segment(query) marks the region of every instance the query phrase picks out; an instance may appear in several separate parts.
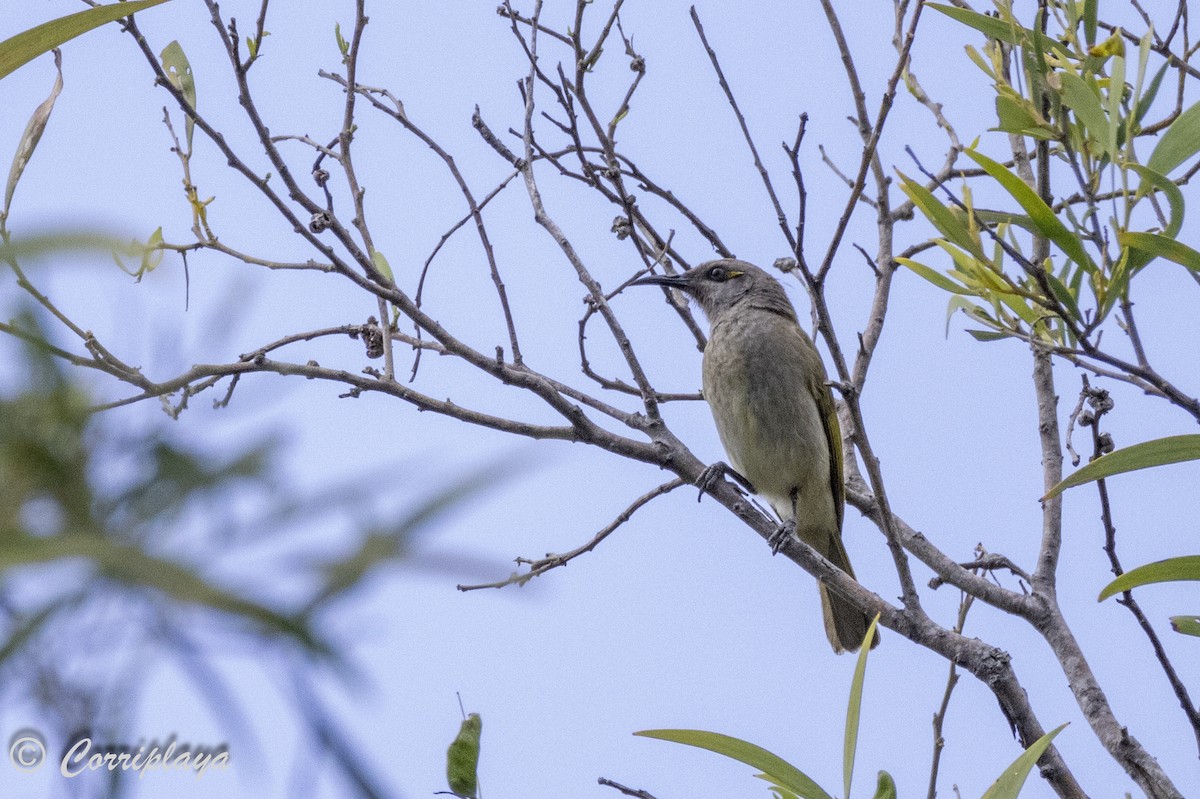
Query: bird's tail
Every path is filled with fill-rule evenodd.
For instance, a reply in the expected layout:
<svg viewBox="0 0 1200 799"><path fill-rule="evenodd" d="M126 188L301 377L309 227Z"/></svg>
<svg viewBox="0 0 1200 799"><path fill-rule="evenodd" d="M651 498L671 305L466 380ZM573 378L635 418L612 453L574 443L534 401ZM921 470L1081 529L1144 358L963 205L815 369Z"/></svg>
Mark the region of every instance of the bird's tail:
<svg viewBox="0 0 1200 799"><path fill-rule="evenodd" d="M819 583L820 596L826 633L836 654L845 651L854 652L860 648L869 627L870 620L865 613L835 593L829 590L824 583ZM839 535L830 535L828 550L822 552L829 560L848 574L854 576L847 553ZM876 630L871 643L871 649L879 645L880 637Z"/></svg>

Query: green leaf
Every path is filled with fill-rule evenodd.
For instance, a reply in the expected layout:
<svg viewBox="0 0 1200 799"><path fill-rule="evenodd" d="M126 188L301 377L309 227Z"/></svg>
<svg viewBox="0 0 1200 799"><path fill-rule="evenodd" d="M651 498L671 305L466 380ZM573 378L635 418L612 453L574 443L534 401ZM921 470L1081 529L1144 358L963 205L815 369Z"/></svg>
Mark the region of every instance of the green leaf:
<svg viewBox="0 0 1200 799"><path fill-rule="evenodd" d="M1144 232L1118 232L1117 239L1119 244L1148 254L1154 257L1163 257L1200 273L1200 253L1175 239L1159 234Z"/></svg>
<svg viewBox="0 0 1200 799"><path fill-rule="evenodd" d="M948 271L947 276L960 282L969 290L982 296L988 292L1009 290L1010 287L990 264L975 258L943 240L939 239L934 242L950 255L954 263L954 268Z"/></svg>
<svg viewBox="0 0 1200 799"><path fill-rule="evenodd" d="M1200 637L1200 617L1196 616L1172 616L1170 620L1172 627L1177 633Z"/></svg>
<svg viewBox="0 0 1200 799"><path fill-rule="evenodd" d="M1118 593L1124 592L1139 586L1163 582L1200 581L1200 555L1192 555L1172 558L1144 565L1124 573L1105 586L1098 596L1098 601L1102 601Z"/></svg>
<svg viewBox="0 0 1200 799"><path fill-rule="evenodd" d="M1148 87L1139 99L1135 108L1135 113L1134 117L1136 122L1140 123L1148 112L1156 96L1163 79L1170 63L1165 61L1158 71Z"/></svg>
<svg viewBox="0 0 1200 799"><path fill-rule="evenodd" d="M1104 290L1103 295L1097 309L1097 318L1102 319L1106 318L1118 300L1126 293L1132 273L1131 264L1135 260L1143 266L1153 258L1141 252L1127 248L1122 248L1119 257L1112 267L1110 280ZM1135 254L1135 258L1130 257Z"/></svg>
<svg viewBox="0 0 1200 799"><path fill-rule="evenodd" d="M996 162L973 149L968 149L964 152L977 163L990 175L1002 185L1027 213L1040 234L1054 242L1072 260L1094 273L1095 267L1079 239L1070 232L1031 187L1001 164Z"/></svg>
<svg viewBox="0 0 1200 799"><path fill-rule="evenodd" d="M777 785L772 784L770 790L774 798L775 799L801 799L795 794ZM764 779L766 779L765 775L759 774L754 776Z"/></svg>
<svg viewBox="0 0 1200 799"><path fill-rule="evenodd" d="M1137 115L1145 83L1146 72L1153 43L1154 34L1152 30L1147 30L1139 41L1136 77L1133 82L1132 105L1129 124L1129 133L1136 133L1139 119Z"/></svg>
<svg viewBox="0 0 1200 799"><path fill-rule="evenodd" d="M1143 183L1138 192L1139 196L1148 193L1147 184L1160 191L1166 195L1170 208L1170 217L1164 235L1170 238L1175 238L1181 229L1184 215L1184 197L1178 185L1165 176L1137 163L1129 163L1125 165L1143 178Z"/></svg>
<svg viewBox="0 0 1200 799"><path fill-rule="evenodd" d="M1045 275L1047 283L1054 297L1071 315L1074 320L1082 322L1082 315L1076 300L1070 289L1056 276L1051 271L1046 270Z"/></svg>
<svg viewBox="0 0 1200 799"><path fill-rule="evenodd" d="M805 774L769 751L740 739L722 734L697 730L675 729L658 729L635 732L634 735L670 741L712 751L751 766L765 773L763 777L794 793L802 799L832 799L824 790Z"/></svg>
<svg viewBox="0 0 1200 799"><path fill-rule="evenodd" d="M338 48L344 60L348 57L349 51L349 44L342 34L340 27L340 23L335 23L335 35Z"/></svg>
<svg viewBox="0 0 1200 799"><path fill-rule="evenodd" d="M977 50L973 45L965 45L965 51L969 58L990 78L995 82L997 77L992 67Z"/></svg>
<svg viewBox="0 0 1200 799"><path fill-rule="evenodd" d="M1017 226L1031 233L1037 233L1036 229L1031 220L1028 216L1004 211L996 211L984 209L975 209L974 214L977 220L988 225L1008 224Z"/></svg>
<svg viewBox="0 0 1200 799"><path fill-rule="evenodd" d="M1042 315L1033 309L1023 297L1010 291L998 291L995 296L1006 306L1015 313L1020 320L1026 323L1031 329L1042 319Z"/></svg>
<svg viewBox="0 0 1200 799"><path fill-rule="evenodd" d="M54 61L57 74L55 82L49 95L33 112L20 139L11 165L5 190L3 206L0 210L0 220L7 219L15 189L41 138L48 122L56 100L63 87L63 81L61 65L61 53L55 49Z"/></svg>
<svg viewBox="0 0 1200 799"><path fill-rule="evenodd" d="M938 287L948 292L956 294L973 294L934 269L908 258L898 257L896 262L907 267L916 274Z"/></svg>
<svg viewBox="0 0 1200 799"><path fill-rule="evenodd" d="M801 799L796 794L778 785L772 784L770 789L775 799ZM767 779L766 775L758 774L755 776L761 779Z"/></svg>
<svg viewBox="0 0 1200 799"><path fill-rule="evenodd" d="M51 50L84 33L109 22L127 17L139 11L163 3L167 0L131 0L133 1L98 6L44 23L14 36L0 43L0 80L35 57Z"/></svg>
<svg viewBox="0 0 1200 799"><path fill-rule="evenodd" d="M882 770L878 772L876 792L873 799L897 799L897 788L894 780L888 772Z"/></svg>
<svg viewBox="0 0 1200 799"><path fill-rule="evenodd" d="M1066 25L1064 32L1077 31L1079 25L1080 19L1079 15L1081 8L1078 4L1074 3L1065 4L1064 10L1067 16Z"/></svg>
<svg viewBox="0 0 1200 799"><path fill-rule="evenodd" d="M478 789L478 763L480 754L481 716L477 713L471 713L461 724L459 732L447 750L447 780L451 792L461 797L476 797Z"/></svg>
<svg viewBox="0 0 1200 799"><path fill-rule="evenodd" d="M1094 45L1097 35L1098 13L1098 6L1099 0L1084 0L1083 9L1083 18L1086 44L1090 46Z"/></svg>
<svg viewBox="0 0 1200 799"><path fill-rule="evenodd" d="M160 248L163 241L162 228L160 225L147 241L145 251L143 256L140 270L142 274L152 271L161 264L163 257L163 250Z"/></svg>
<svg viewBox="0 0 1200 799"><path fill-rule="evenodd" d="M997 331L989 331L983 330L967 329L966 332L978 341L983 342L992 342L1005 340L1010 338L1009 334Z"/></svg>
<svg viewBox="0 0 1200 799"><path fill-rule="evenodd" d="M1104 143L1109 126L1109 120L1101 106L1098 95L1093 89L1094 84L1089 84L1073 73L1064 72L1060 74L1062 85L1062 98L1064 103L1073 110L1077 118L1091 138ZM1112 158L1113 154L1111 150L1107 152Z"/></svg>
<svg viewBox="0 0 1200 799"><path fill-rule="evenodd" d="M1032 38L1032 46L1022 48L1021 58L1025 65L1026 70L1031 79L1029 88L1033 102L1040 106L1045 95L1046 81L1050 68L1046 56L1047 38L1042 31L1043 25L1044 10L1040 9L1036 12L1034 24L1031 30ZM1011 6L1008 12L1011 15Z"/></svg>
<svg viewBox="0 0 1200 799"><path fill-rule="evenodd" d="M134 239L121 247L111 249L113 259L120 269L135 278L135 282L140 282L145 275L155 269L161 264L164 254L161 246L163 241L161 225L154 232L144 245ZM126 265L121 255L129 255L138 260L138 267L134 269Z"/></svg>
<svg viewBox="0 0 1200 799"><path fill-rule="evenodd" d="M372 250L371 257L373 264L378 271L382 275L390 282L394 284L394 274L389 263L383 253L377 250Z"/></svg>
<svg viewBox="0 0 1200 799"><path fill-rule="evenodd" d="M146 252L146 246L134 241L119 238L114 235L98 231L76 230L65 229L60 231L36 236L13 238L7 245L0 241L0 260L36 258L68 251L88 251L114 253L125 257L141 259Z"/></svg>
<svg viewBox="0 0 1200 799"><path fill-rule="evenodd" d="M1016 799L1033 767L1052 741L1068 724L1063 724L1040 738L1029 747L1009 766L985 793L981 799Z"/></svg>
<svg viewBox="0 0 1200 799"><path fill-rule="evenodd" d="M1187 434L1152 440L1129 446L1104 455L1090 462L1056 485L1043 497L1043 501L1052 498L1067 489L1092 481L1127 472L1164 465L1200 459L1200 434Z"/></svg>
<svg viewBox="0 0 1200 799"><path fill-rule="evenodd" d="M995 106L999 124L999 130L1006 132L1019 133L1041 126L1042 120L1036 115L1032 106L1027 100L1015 98L1006 94L998 93L995 100Z"/></svg>
<svg viewBox="0 0 1200 799"><path fill-rule="evenodd" d="M1021 45L1031 40L1032 35L1031 31L1011 22L953 6L936 3L926 3L927 7L934 9L982 33L990 38L1014 45Z"/></svg>
<svg viewBox="0 0 1200 799"><path fill-rule="evenodd" d="M160 52L160 57L163 68L174 88L181 93L190 108L194 111L197 107L197 98L193 72L186 54L177 40L173 40ZM191 155L194 127L194 118L190 115L186 115L185 130L187 146L187 154Z"/></svg>
<svg viewBox="0 0 1200 799"><path fill-rule="evenodd" d="M986 36L1016 46L1024 46L1033 40L1035 32L1025 28L1014 21L1010 13L1009 20L988 16L954 6L937 3L926 3L927 7L932 8L982 33ZM1061 43L1051 39L1046 42L1058 57L1066 57L1070 54Z"/></svg>
<svg viewBox="0 0 1200 799"><path fill-rule="evenodd" d="M970 253L980 260L984 259L978 244L974 241L966 224L962 219L954 214L924 186L909 178L897 169L901 182L901 189L913 202L939 231L951 242Z"/></svg>
<svg viewBox="0 0 1200 799"><path fill-rule="evenodd" d="M1182 113L1168 128L1156 145L1147 164L1150 169L1167 176L1175 168L1189 159L1200 150L1200 101Z"/></svg>
<svg viewBox="0 0 1200 799"><path fill-rule="evenodd" d="M856 755L857 742L861 712L861 701L867 660L879 618L877 613L868 628L858 655L850 691L845 732L843 762L844 796L849 797L851 793L851 785Z"/></svg>
<svg viewBox="0 0 1200 799"><path fill-rule="evenodd" d="M979 309L973 302L960 295L955 295L950 298L947 305L944 334L948 339L950 323L955 312L961 310L968 315Z"/></svg>
<svg viewBox="0 0 1200 799"><path fill-rule="evenodd" d="M1121 100L1124 93L1125 83L1126 59L1121 55L1117 55L1112 58L1111 73L1107 97L1108 128L1107 133L1107 150L1112 161L1117 160L1119 136L1123 121L1121 117ZM1118 32L1113 35L1123 52L1123 45Z"/></svg>

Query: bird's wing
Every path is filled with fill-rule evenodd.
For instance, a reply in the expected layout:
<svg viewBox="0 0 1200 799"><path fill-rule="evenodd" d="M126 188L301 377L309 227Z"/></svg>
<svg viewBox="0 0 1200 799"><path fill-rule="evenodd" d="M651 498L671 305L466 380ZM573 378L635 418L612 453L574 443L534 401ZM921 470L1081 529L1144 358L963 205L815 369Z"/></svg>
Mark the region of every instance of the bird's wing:
<svg viewBox="0 0 1200 799"><path fill-rule="evenodd" d="M834 499L838 533L841 532L844 513L845 490L843 478L843 461L842 440L836 408L829 387L824 383L824 374L817 374L813 391L817 403L828 445L830 464L830 484Z"/></svg>

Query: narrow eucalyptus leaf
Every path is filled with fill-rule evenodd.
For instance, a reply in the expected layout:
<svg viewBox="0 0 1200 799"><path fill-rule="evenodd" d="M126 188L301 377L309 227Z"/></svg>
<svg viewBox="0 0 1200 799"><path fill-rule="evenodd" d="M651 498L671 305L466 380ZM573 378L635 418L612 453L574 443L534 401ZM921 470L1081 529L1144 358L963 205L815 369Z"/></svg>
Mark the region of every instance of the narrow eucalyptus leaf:
<svg viewBox="0 0 1200 799"><path fill-rule="evenodd" d="M1079 239L1069 231L1046 204L1031 187L1001 164L972 149L968 149L964 152L1002 185L1005 190L1022 206L1040 233L1050 239L1072 260L1094 273L1095 267Z"/></svg>
<svg viewBox="0 0 1200 799"><path fill-rule="evenodd" d="M1107 153L1111 161L1117 160L1119 136L1123 121L1121 117L1121 101L1125 88L1125 75L1126 61L1123 55L1118 54L1112 58L1111 73L1107 97L1108 128L1107 133ZM1114 34L1123 53L1123 43L1119 38L1119 34Z"/></svg>
<svg viewBox="0 0 1200 799"><path fill-rule="evenodd" d="M1184 266L1193 271L1200 272L1200 253L1179 241L1160 234L1140 232L1117 233L1118 242L1121 246L1135 249L1157 257L1162 257Z"/></svg>
<svg viewBox="0 0 1200 799"><path fill-rule="evenodd" d="M1031 770L1051 742L1068 724L1063 724L1040 738L1026 749L1001 775L985 793L981 799L1017 799Z"/></svg>
<svg viewBox="0 0 1200 799"><path fill-rule="evenodd" d="M821 787L805 774L773 753L743 740L722 734L698 730L673 729L635 731L634 735L679 743L712 751L751 766L763 772L763 778L775 783L803 799L833 799Z"/></svg>
<svg viewBox="0 0 1200 799"><path fill-rule="evenodd" d="M862 704L862 694L865 677L865 671L869 653L879 619L879 614L876 614L869 626L858 654L850 691L844 739L843 768L844 796L851 796L851 786L856 754Z"/></svg>
<svg viewBox="0 0 1200 799"><path fill-rule="evenodd" d="M894 780L888 772L882 770L878 772L876 790L873 799L897 799L897 787Z"/></svg>
<svg viewBox="0 0 1200 799"><path fill-rule="evenodd" d="M1031 40L1031 32L1012 21L1008 21L954 6L932 3L927 3L927 7L934 9L982 33L990 38L1013 45L1022 45Z"/></svg>
<svg viewBox="0 0 1200 799"><path fill-rule="evenodd" d="M1084 0L1083 7L1083 20L1086 45L1090 46L1094 45L1097 36L1098 18L1098 10L1099 0Z"/></svg>
<svg viewBox="0 0 1200 799"><path fill-rule="evenodd" d="M104 24L130 16L139 11L161 4L167 0L130 0L132 1L95 6L86 10L52 20L20 33L0 43L0 80L38 55L48 52L74 38Z"/></svg>
<svg viewBox="0 0 1200 799"><path fill-rule="evenodd" d="M1076 300L1071 291L1062 281L1047 269L1045 276L1048 284L1054 297L1071 315L1073 320L1078 321L1082 321L1082 315Z"/></svg>
<svg viewBox="0 0 1200 799"><path fill-rule="evenodd" d="M1150 187L1159 190L1167 197L1170 209L1170 215L1164 235L1170 238L1176 238L1182 226L1185 205L1183 195L1178 185L1165 176L1139 164L1129 162L1127 166L1143 178L1143 183L1138 191L1139 197L1147 193Z"/></svg>
<svg viewBox="0 0 1200 799"><path fill-rule="evenodd" d="M1102 107L1094 83L1087 83L1077 75L1065 72L1061 74L1063 103L1071 109L1090 137L1105 143L1109 126L1109 120ZM1108 150L1111 157L1113 151Z"/></svg>
<svg viewBox="0 0 1200 799"><path fill-rule="evenodd" d="M991 342L1005 340L1009 338L1009 334L996 331L990 331L970 329L965 331L979 342Z"/></svg>
<svg viewBox="0 0 1200 799"><path fill-rule="evenodd" d="M939 288L955 294L970 294L974 293L946 277L938 271L911 259L900 257L896 261Z"/></svg>
<svg viewBox="0 0 1200 799"><path fill-rule="evenodd" d="M1164 62L1140 98L1138 99L1134 114L1136 122L1140 123L1147 113L1152 105L1160 86L1169 66L1169 62Z"/></svg>
<svg viewBox="0 0 1200 799"><path fill-rule="evenodd" d="M57 98L63 87L63 79L61 65L61 53L55 49L54 60L57 75L49 96L35 109L24 130L13 158L6 184L3 205L0 211L0 219L7 219L11 207L11 203L16 187L44 132Z"/></svg>
<svg viewBox="0 0 1200 799"><path fill-rule="evenodd" d="M1200 459L1200 434L1186 434L1151 440L1113 451L1090 462L1052 488L1042 499L1047 500L1072 487L1119 474L1148 468Z"/></svg>
<svg viewBox="0 0 1200 799"><path fill-rule="evenodd" d="M1171 171L1188 160L1200 150L1200 103L1196 103L1183 112L1167 129L1155 147L1146 165L1149 169L1164 175L1169 175Z"/></svg>
<svg viewBox="0 0 1200 799"><path fill-rule="evenodd" d="M954 214L924 186L908 177L904 173L897 171L901 181L901 188L905 193L940 232L950 241L978 258L982 259L983 255L978 245L973 239L964 220Z"/></svg>
<svg viewBox="0 0 1200 799"><path fill-rule="evenodd" d="M1200 637L1200 616L1174 616L1169 618L1172 628L1178 633L1187 635Z"/></svg>
<svg viewBox="0 0 1200 799"><path fill-rule="evenodd" d="M998 129L1005 132L1016 133L1021 133L1025 130L1037 127L1041 123L1039 118L1035 113L1030 103L1004 94L997 94L995 102L996 113L999 123Z"/></svg>
<svg viewBox="0 0 1200 799"><path fill-rule="evenodd" d="M1147 564L1131 570L1119 576L1103 588L1098 597L1098 601L1102 601L1116 594L1124 592L1136 587L1165 582L1200 581L1200 555L1191 555L1172 558Z"/></svg>

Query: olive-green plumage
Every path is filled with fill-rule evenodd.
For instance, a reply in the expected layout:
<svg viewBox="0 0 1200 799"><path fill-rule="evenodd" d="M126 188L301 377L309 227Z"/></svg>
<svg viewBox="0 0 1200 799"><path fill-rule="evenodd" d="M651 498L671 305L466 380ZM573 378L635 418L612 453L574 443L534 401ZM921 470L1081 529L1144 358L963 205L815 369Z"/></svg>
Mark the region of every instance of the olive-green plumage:
<svg viewBox="0 0 1200 799"><path fill-rule="evenodd" d="M781 284L766 272L746 262L728 259L705 263L675 277L649 277L637 282L673 287L686 293L702 307L712 330L703 357L703 389L732 468L748 480L785 523L794 521L798 536L849 575L854 574L841 538L844 501L841 440L836 412L820 356L809 337L804 332ZM865 637L869 622L865 614L821 584L820 591L826 632L835 652L857 650Z"/></svg>

